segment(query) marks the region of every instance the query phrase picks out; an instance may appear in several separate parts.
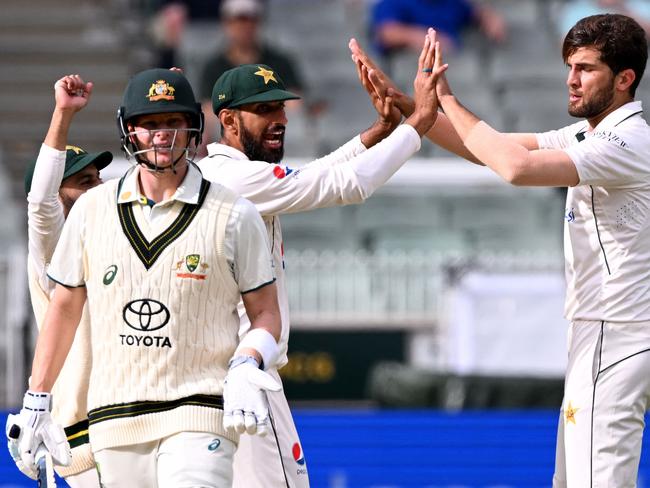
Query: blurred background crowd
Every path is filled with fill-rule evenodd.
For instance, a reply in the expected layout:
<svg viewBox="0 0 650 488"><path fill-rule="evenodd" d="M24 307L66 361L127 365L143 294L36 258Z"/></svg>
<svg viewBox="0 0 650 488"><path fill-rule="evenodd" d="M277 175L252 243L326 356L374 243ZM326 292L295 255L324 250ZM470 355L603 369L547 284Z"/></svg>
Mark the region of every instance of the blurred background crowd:
<svg viewBox="0 0 650 488"><path fill-rule="evenodd" d="M77 73L95 85L90 105L76 117L69 141L90 151L111 150L118 160L106 175L115 176L124 168L114 116L129 75L147 67L182 67L204 105L207 143L218 139L217 122L210 109L211 86L221 72L237 64L263 62L276 69L289 89L299 92L304 99L289 104L284 164L295 167L334 149L373 123L374 112L357 78L347 45L354 36L405 91L410 91L425 28L432 25L441 33L453 89L463 103L499 130L535 132L558 128L572 122L567 113L566 70L559 51L565 32L580 17L604 11L631 14L650 32L650 2L641 0L246 0L3 0L0 28L0 198L4 214L0 226L0 408L16 407L23 391L33 330L27 296L25 261L26 208L22 180L27 162L34 159L47 129L53 104L52 84L64 74ZM566 324L562 318L563 294L562 230L565 203L562 189L509 187L488 171L458 159L425 141L419 154L365 205L322 210L283 218L293 328L288 366L282 371L290 401L443 408L492 407L556 407L561 404ZM650 78L645 76L636 97L650 104Z"/></svg>

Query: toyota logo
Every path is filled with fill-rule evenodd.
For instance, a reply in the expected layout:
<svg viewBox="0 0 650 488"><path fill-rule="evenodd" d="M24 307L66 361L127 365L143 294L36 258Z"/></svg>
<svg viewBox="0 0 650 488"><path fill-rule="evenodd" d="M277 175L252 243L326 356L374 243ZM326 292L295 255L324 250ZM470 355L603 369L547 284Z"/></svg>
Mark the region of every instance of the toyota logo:
<svg viewBox="0 0 650 488"><path fill-rule="evenodd" d="M123 318L126 324L133 329L146 332L158 330L165 326L169 321L170 317L170 313L166 306L157 300L151 299L138 299L127 303L123 309Z"/></svg>

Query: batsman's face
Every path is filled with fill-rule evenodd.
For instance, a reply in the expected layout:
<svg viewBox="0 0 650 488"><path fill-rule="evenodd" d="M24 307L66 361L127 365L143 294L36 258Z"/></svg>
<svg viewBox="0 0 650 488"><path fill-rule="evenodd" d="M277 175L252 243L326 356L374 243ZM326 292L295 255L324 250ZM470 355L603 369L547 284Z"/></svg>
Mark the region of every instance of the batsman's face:
<svg viewBox="0 0 650 488"><path fill-rule="evenodd" d="M284 102L262 102L240 106L238 112L239 136L243 151L249 159L274 163L280 162L283 156L284 148L284 138L287 121Z"/></svg>
<svg viewBox="0 0 650 488"><path fill-rule="evenodd" d="M600 53L595 49L587 47L580 48L567 59L567 65L569 69L567 84L569 91L568 111L571 116L592 120L601 118L613 109L615 94L615 75L607 65L600 60Z"/></svg>
<svg viewBox="0 0 650 488"><path fill-rule="evenodd" d="M138 116L134 118L133 123L129 128L132 137L142 155L151 163L162 169L169 167L180 157L184 155L188 142L188 136L189 121L184 113L162 113Z"/></svg>

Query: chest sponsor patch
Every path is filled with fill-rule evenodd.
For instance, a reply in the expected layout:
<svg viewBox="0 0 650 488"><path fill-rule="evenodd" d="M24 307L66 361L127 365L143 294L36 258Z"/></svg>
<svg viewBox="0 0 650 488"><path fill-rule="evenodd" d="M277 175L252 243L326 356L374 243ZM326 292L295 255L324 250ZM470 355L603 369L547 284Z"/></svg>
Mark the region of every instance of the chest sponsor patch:
<svg viewBox="0 0 650 488"><path fill-rule="evenodd" d="M124 307L122 312L124 323L139 334L120 334L121 345L132 346L157 347L172 347L169 337L160 335L152 335L151 332L157 331L165 327L169 322L171 315L169 309L161 302L154 299L145 298L130 301Z"/></svg>
<svg viewBox="0 0 650 488"><path fill-rule="evenodd" d="M291 174L295 171L287 166L283 168L282 166L276 165L273 169L273 173L276 178L278 179L282 179Z"/></svg>

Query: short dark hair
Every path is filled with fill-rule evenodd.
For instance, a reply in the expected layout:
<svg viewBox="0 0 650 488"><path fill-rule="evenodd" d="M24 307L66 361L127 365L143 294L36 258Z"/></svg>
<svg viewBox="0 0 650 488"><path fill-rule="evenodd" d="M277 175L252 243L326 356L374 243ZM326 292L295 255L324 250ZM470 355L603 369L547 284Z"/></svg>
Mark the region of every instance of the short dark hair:
<svg viewBox="0 0 650 488"><path fill-rule="evenodd" d="M581 47L591 47L600 51L600 60L606 64L615 75L626 69L632 69L636 75L634 81L630 87L630 94L633 98L640 82L646 66L648 54L647 38L644 30L635 20L627 16L618 14L601 14L582 18L568 32L563 42L562 53L564 62Z"/></svg>

